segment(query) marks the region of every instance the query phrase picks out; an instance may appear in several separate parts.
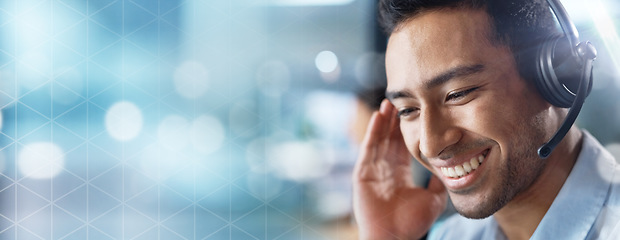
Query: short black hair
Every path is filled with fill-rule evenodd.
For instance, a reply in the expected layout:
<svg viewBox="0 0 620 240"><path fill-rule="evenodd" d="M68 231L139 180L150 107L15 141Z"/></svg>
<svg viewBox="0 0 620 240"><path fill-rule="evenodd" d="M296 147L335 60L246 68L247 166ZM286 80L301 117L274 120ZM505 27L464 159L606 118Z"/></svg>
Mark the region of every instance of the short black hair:
<svg viewBox="0 0 620 240"><path fill-rule="evenodd" d="M385 32L389 35L396 31L401 24L421 13L434 10L457 9L484 9L490 17L493 31L489 39L493 43L499 43L507 46L511 49L518 63L519 61L519 52L523 51L541 43L546 40L561 33L557 27L554 16L546 0L380 0L379 5L379 15L378 19Z"/></svg>
<svg viewBox="0 0 620 240"><path fill-rule="evenodd" d="M491 20L494 32L492 42L499 42L509 45L513 50L517 50L524 46L544 40L558 32L555 22L555 18L545 0L380 0L379 5L379 22L389 36L402 23L409 19L429 10L456 9L485 9Z"/></svg>

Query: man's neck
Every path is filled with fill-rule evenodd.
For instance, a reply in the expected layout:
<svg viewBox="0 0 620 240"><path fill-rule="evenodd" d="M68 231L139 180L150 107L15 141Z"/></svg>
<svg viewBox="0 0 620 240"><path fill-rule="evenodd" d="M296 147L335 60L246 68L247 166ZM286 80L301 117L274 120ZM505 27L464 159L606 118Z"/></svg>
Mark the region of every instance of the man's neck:
<svg viewBox="0 0 620 240"><path fill-rule="evenodd" d="M554 152L548 159L540 161L548 161L540 175L530 187L520 193L499 211L494 214L494 216L505 235L510 239L528 239L532 236L538 225L550 207L569 175L581 150L583 134L577 127L573 127Z"/></svg>

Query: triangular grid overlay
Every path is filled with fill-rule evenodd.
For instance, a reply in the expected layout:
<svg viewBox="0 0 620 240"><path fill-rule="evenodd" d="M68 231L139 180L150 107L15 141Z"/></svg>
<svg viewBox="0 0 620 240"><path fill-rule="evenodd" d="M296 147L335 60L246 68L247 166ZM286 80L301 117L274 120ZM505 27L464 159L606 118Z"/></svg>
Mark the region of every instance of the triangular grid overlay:
<svg viewBox="0 0 620 240"><path fill-rule="evenodd" d="M298 114L304 103L301 99L274 115L253 108L254 83L235 82L227 78L255 79L255 70L248 62L238 61L249 53L269 44L284 32L306 26L320 27L309 20L304 12L290 12L298 18L271 31L273 35L265 34L238 16L257 14L250 1L196 1L106 0L88 1L66 0L15 0L0 4L0 30L13 32L0 43L0 73L11 72L11 76L0 75L5 80L19 82L23 76L34 79L27 88L0 88L0 104L5 118L0 135L0 157L5 159L0 176L0 239L326 239L312 224L316 217L305 202L303 185L285 181L276 194L266 194L270 186L263 186L262 193L248 188L248 182L256 180L244 159L247 136L274 129L288 131L276 121L283 114ZM214 153L201 154L178 152L172 154L158 145L158 123L164 116L174 114L190 121L202 115L216 116L233 114L228 111L242 113L255 121L232 132L226 118L222 118L226 136L221 150ZM203 59L212 73L208 99L186 100L174 91L172 79L182 54L199 60L205 54L217 54L228 53L216 59ZM30 143L40 141L55 143L63 149L65 162L59 173L53 179L34 179L19 172L18 153ZM107 109L118 101L132 102L142 110L144 122L139 136L127 142L117 141L107 133L104 121ZM200 2L201 12L212 12L219 20L208 23L191 23L182 27L184 15L193 14L186 7L194 2ZM44 40L40 44L24 45L17 40L18 30L9 28L19 23ZM40 66L20 58L30 51L43 51L50 74L40 70ZM38 25L23 20L43 12L39 17L50 23ZM198 46L201 40L219 33L212 46ZM234 39L234 31L244 31L253 41ZM82 78L81 85L70 81L76 74ZM346 41L336 36L333 41L347 45ZM194 26L205 26L198 32L191 32ZM268 178L263 178L264 185L268 185Z"/></svg>

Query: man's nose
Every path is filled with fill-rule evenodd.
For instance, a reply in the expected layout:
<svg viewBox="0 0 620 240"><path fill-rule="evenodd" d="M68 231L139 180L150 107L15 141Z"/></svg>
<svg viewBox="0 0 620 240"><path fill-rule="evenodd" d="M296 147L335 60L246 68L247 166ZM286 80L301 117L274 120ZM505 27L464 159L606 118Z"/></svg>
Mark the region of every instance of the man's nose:
<svg viewBox="0 0 620 240"><path fill-rule="evenodd" d="M453 118L448 115L437 110L429 109L422 112L420 116L421 120L419 149L424 156L428 158L439 157L443 150L452 145L456 144L462 136L461 132L454 124Z"/></svg>

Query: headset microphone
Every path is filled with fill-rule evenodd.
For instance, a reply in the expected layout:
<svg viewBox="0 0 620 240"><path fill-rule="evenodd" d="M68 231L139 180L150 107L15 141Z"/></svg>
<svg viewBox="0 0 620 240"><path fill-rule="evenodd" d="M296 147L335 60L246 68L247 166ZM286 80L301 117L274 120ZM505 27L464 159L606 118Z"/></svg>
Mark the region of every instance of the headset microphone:
<svg viewBox="0 0 620 240"><path fill-rule="evenodd" d="M565 36L546 41L538 51L538 56L536 60L536 69L538 74L536 84L542 96L553 105L566 108L570 107L568 114L560 127L549 141L543 144L538 150L539 158L546 159L565 136L575 121L590 90L592 85L592 65L597 53L595 47L589 42L581 42L577 44L578 40L578 34L574 25L570 20L564 8L558 0L547 0L560 24ZM575 69L579 69L581 67L580 77L576 94L571 91L569 84Z"/></svg>

